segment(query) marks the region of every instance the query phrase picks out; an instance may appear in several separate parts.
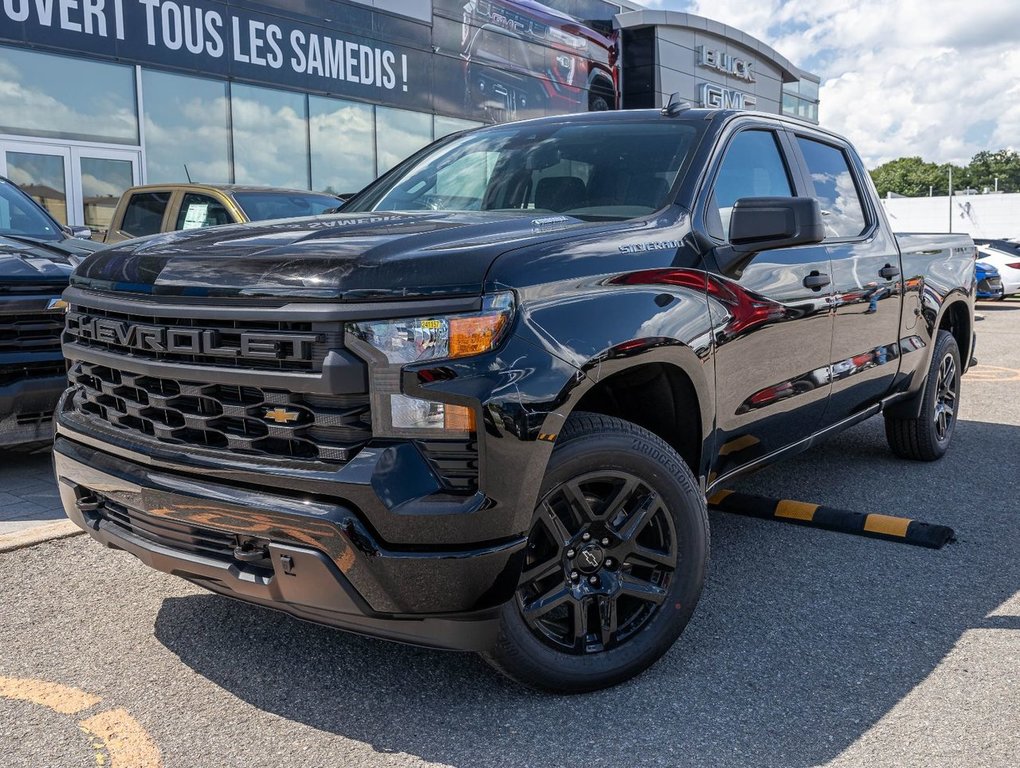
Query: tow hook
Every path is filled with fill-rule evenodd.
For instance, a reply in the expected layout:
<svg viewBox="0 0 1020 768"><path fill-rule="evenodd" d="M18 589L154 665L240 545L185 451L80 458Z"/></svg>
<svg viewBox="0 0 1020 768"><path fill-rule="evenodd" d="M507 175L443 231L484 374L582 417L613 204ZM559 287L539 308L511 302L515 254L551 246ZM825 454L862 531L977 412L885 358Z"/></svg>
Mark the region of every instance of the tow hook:
<svg viewBox="0 0 1020 768"><path fill-rule="evenodd" d="M254 541L242 541L233 551L233 556L236 560L247 563L262 561L268 557L268 553L265 546L258 546Z"/></svg>
<svg viewBox="0 0 1020 768"><path fill-rule="evenodd" d="M75 505L77 510L82 513L87 513L94 512L102 506L102 502L99 497L90 494L77 499L76 498Z"/></svg>

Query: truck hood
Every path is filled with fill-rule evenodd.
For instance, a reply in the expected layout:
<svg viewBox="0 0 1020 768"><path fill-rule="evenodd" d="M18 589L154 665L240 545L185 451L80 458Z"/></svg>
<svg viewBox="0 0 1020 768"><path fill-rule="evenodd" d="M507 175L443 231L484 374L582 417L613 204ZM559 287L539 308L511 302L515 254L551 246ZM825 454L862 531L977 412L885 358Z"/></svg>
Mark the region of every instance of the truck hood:
<svg viewBox="0 0 1020 768"><path fill-rule="evenodd" d="M88 254L94 251L96 246L88 241L78 240L69 238L61 241L42 241L36 242L0 235L0 286L6 286L29 283L34 284L66 284L73 268Z"/></svg>
<svg viewBox="0 0 1020 768"><path fill-rule="evenodd" d="M335 215L219 227L166 234L126 242L98 252L78 267L71 284L90 289L147 294L199 296L280 296L352 301L363 301L480 293L490 264L503 252L532 243L568 237L577 231L608 227L606 223L590 223L564 216L526 216L485 212L414 212Z"/></svg>

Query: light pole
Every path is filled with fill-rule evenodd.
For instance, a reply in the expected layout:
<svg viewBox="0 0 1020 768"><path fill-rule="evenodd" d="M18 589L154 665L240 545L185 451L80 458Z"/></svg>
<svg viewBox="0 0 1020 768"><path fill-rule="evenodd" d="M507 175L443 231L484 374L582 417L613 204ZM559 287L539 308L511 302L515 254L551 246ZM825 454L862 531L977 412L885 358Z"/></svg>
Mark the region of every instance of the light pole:
<svg viewBox="0 0 1020 768"><path fill-rule="evenodd" d="M953 184L953 171L951 163L948 170L949 177L948 186L948 197L949 219L949 233L952 233L953 229L953 208L952 204Z"/></svg>

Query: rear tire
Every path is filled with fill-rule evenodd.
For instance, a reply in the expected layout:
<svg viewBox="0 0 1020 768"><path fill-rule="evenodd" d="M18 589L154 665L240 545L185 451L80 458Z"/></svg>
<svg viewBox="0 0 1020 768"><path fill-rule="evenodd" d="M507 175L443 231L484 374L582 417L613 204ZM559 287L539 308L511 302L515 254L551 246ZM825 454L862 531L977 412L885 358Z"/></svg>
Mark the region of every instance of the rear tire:
<svg viewBox="0 0 1020 768"><path fill-rule="evenodd" d="M903 458L925 461L933 461L942 457L948 449L956 424L959 405L961 367L959 349L954 336L946 330L939 330L923 391L920 418L898 418L886 413L885 422L887 442L894 453Z"/></svg>
<svg viewBox="0 0 1020 768"><path fill-rule="evenodd" d="M532 687L566 693L590 691L618 684L645 670L670 648L690 619L702 589L708 564L709 534L705 499L687 465L667 443L647 430L617 418L581 412L568 418L547 468L531 530L525 566L515 596L501 608L499 638L484 658L506 676Z"/></svg>

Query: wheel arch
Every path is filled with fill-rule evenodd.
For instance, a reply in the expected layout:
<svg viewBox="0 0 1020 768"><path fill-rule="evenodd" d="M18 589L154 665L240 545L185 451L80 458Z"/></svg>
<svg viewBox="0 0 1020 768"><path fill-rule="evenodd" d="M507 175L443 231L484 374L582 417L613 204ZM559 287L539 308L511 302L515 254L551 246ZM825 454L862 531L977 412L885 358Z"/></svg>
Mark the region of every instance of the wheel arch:
<svg viewBox="0 0 1020 768"><path fill-rule="evenodd" d="M564 405L548 415L542 431L550 437L556 436L569 416L575 412L587 412L618 417L649 430L664 440L679 453L695 477L703 479L707 474L706 463L710 455L705 443L712 432L712 393L704 362L687 345L675 344L663 347L652 347L658 340L644 340L649 347L645 352L626 359L612 359L612 350L589 361L581 368L584 375L560 398ZM641 342L635 341L616 347L637 346Z"/></svg>

